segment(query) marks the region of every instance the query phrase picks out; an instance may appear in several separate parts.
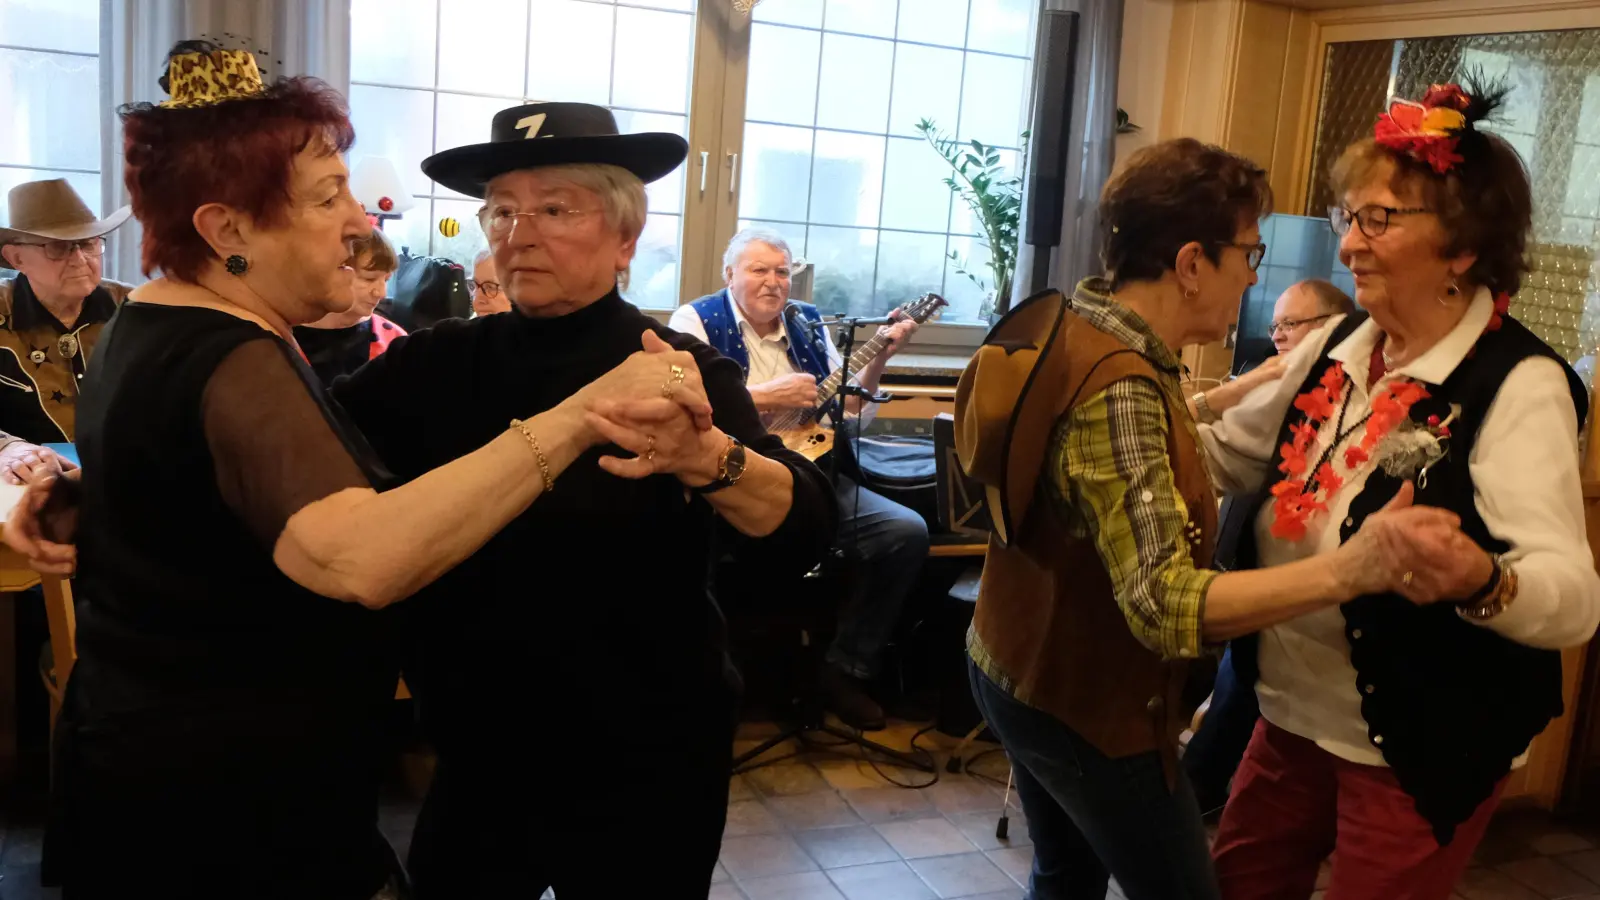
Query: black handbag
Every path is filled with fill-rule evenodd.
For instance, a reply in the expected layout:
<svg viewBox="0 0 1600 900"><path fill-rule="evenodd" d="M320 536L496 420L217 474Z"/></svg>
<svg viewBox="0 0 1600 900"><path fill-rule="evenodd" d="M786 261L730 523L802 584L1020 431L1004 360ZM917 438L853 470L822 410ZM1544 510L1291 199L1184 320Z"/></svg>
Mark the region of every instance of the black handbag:
<svg viewBox="0 0 1600 900"><path fill-rule="evenodd" d="M458 264L446 258L415 256L407 252L401 255L398 268L392 280L393 297L379 305L377 312L409 332L422 329L448 318L468 318L471 313L471 302L465 270Z"/></svg>

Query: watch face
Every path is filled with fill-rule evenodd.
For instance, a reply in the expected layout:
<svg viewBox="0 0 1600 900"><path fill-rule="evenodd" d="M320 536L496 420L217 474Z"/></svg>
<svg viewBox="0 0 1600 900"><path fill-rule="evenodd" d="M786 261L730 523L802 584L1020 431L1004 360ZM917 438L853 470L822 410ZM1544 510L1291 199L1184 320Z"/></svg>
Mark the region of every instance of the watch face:
<svg viewBox="0 0 1600 900"><path fill-rule="evenodd" d="M741 442L730 449L727 457L725 477L728 483L735 483L741 478L744 472L746 463L746 448Z"/></svg>

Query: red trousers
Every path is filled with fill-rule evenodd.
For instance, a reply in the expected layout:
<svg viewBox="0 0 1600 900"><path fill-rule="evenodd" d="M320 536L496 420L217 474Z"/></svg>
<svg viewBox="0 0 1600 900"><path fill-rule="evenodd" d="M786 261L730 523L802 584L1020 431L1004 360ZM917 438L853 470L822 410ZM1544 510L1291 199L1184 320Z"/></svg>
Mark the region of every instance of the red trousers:
<svg viewBox="0 0 1600 900"><path fill-rule="evenodd" d="M1304 900L1312 894L1321 862L1332 854L1331 879L1325 900L1447 900L1482 838L1506 781L1456 831L1452 843L1442 848L1389 768L1352 763L1338 758L1305 739L1268 723L1260 718L1233 784L1212 852L1224 900Z"/></svg>

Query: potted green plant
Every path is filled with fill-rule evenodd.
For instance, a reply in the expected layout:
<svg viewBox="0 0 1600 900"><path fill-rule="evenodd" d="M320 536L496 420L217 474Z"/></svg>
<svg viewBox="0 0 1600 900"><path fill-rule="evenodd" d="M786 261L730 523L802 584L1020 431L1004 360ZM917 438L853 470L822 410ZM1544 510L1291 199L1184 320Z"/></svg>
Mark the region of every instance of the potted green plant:
<svg viewBox="0 0 1600 900"><path fill-rule="evenodd" d="M915 128L951 168L952 174L943 179L943 183L966 203L978 220L983 232L979 239L989 251L988 269L989 283L952 249L949 253L957 272L970 279L986 296L979 315L991 320L1008 306L1016 263L1023 190L1023 173L1010 174L1002 167L998 150L977 140L963 143L941 132L933 121L925 118ZM1023 132L1020 158L1025 161L1028 132Z"/></svg>

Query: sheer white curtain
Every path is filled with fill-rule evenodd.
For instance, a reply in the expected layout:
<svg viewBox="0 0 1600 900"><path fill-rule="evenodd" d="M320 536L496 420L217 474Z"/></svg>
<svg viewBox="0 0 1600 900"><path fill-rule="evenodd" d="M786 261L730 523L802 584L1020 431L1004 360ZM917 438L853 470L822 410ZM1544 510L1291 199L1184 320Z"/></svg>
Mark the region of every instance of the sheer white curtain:
<svg viewBox="0 0 1600 900"><path fill-rule="evenodd" d="M235 0L101 0L102 182L106 208L112 209L129 202L122 176L122 134L116 111L124 103L166 99L158 84L168 50L179 40L226 33L248 37L249 49L268 49L266 61L269 76L308 74L324 79L345 95L349 90L350 0L257 0L248 3ZM144 280L139 267L140 226L132 220L110 240L105 263L106 276L136 283Z"/></svg>

